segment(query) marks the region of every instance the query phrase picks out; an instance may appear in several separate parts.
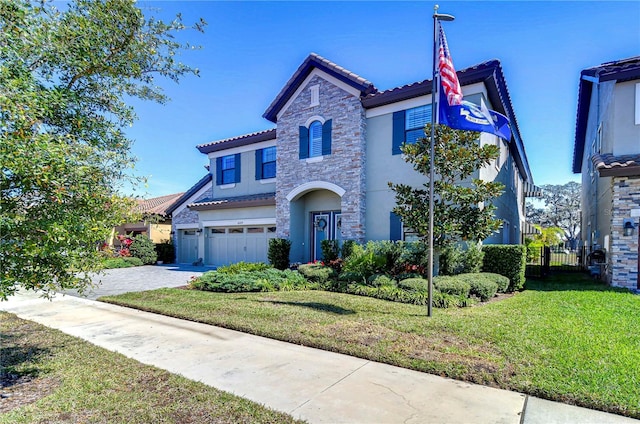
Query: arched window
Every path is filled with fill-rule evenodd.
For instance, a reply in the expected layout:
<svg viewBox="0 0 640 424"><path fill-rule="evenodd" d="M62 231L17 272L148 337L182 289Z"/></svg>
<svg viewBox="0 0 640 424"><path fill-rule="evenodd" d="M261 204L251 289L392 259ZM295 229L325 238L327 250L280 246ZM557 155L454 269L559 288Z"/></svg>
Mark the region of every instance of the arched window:
<svg viewBox="0 0 640 424"><path fill-rule="evenodd" d="M314 157L322 155L322 123L319 121L315 121L310 124L309 129L309 157Z"/></svg>

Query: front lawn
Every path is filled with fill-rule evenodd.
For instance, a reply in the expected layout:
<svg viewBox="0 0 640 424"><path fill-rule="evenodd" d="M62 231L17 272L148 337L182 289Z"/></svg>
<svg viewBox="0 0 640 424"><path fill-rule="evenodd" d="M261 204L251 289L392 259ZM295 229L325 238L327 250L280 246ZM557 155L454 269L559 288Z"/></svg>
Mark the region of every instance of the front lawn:
<svg viewBox="0 0 640 424"><path fill-rule="evenodd" d="M425 307L391 302L364 297L320 291L308 291L228 294L176 289L166 289L101 298L103 301L224 327L294 343L343 353L426 372L517 391L545 398L640 418L640 297L596 283L580 273L555 278L546 282L529 282L525 291L503 300L469 308L434 310L434 317L427 317Z"/></svg>
<svg viewBox="0 0 640 424"><path fill-rule="evenodd" d="M109 423L273 423L296 422L291 416L274 411L250 401L147 365L30 321L22 320L11 314L0 311L0 423L78 423L82 422Z"/></svg>

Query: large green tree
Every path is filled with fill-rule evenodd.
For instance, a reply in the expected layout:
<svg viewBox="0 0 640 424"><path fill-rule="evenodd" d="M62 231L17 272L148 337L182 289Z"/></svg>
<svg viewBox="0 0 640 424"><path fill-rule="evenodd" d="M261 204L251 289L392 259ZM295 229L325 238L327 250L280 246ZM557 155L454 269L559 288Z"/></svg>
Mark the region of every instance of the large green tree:
<svg viewBox="0 0 640 424"><path fill-rule="evenodd" d="M179 17L168 23L144 16L131 0L78 0L65 4L64 11L59 11L49 3L24 0L0 0L0 154L2 171L0 175L1 204L0 273L0 298L5 299L21 287L39 291L48 296L61 289L76 288L81 291L91 283L87 272L95 271L98 263L97 243L107 238L113 226L127 220L127 211L134 209L118 194L126 180L131 183L133 158L130 153L131 140L122 131L135 120L134 110L126 102L132 98L163 102L167 100L155 78L162 77L177 81L187 74L197 74L197 70L176 61L177 54L187 46L174 40L173 33L186 28ZM191 28L202 30L202 20Z"/></svg>
<svg viewBox="0 0 640 424"><path fill-rule="evenodd" d="M531 202L527 202L527 221L539 225L544 228L561 228L564 233L564 237L571 248L575 248L576 243L581 223L581 184L576 182L571 181L564 184L554 185L543 185L542 199L544 202L544 207L537 207Z"/></svg>
<svg viewBox="0 0 640 424"><path fill-rule="evenodd" d="M438 125L435 129L435 153L434 160L436 177L434 181L434 246L441 247L451 242L463 240L476 242L485 239L500 228L502 222L494 217L495 206L490 202L502 193L503 186L500 182L486 181L470 177L479 169L492 163L499 153L497 146L488 144L480 146L478 133L474 132L454 130L444 125ZM416 143L403 145L402 150L405 160L412 165L415 170L426 176L426 182L420 187L414 187L404 184L388 183L396 193L396 206L393 212L400 216L404 225L411 228L424 238L428 237L429 221L430 130L430 123L425 128L425 137L419 139Z"/></svg>

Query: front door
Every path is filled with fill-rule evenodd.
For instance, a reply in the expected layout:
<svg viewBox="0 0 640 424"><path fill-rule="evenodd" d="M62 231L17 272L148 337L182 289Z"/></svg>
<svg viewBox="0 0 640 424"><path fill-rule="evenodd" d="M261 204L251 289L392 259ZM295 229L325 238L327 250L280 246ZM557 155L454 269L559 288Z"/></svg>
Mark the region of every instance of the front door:
<svg viewBox="0 0 640 424"><path fill-rule="evenodd" d="M341 240L341 233L340 229L341 225L341 216L340 211L328 211L326 212L313 212L311 215L311 235L312 239L311 248L311 260L314 261L323 259L321 244L323 240Z"/></svg>

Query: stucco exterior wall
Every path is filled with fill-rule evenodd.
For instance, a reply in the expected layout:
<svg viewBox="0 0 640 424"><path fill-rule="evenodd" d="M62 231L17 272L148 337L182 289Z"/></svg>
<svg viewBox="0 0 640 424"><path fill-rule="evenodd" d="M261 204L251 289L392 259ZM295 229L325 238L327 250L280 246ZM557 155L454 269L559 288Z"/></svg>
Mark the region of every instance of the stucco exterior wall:
<svg viewBox="0 0 640 424"><path fill-rule="evenodd" d="M255 194L275 192L276 188L276 184L275 179L270 179L256 180L256 165L255 152L257 148L250 146L240 149L231 149L210 154L210 169L213 176L213 198L221 198L232 197ZM224 186L220 186L216 185L216 158L234 154L239 152L241 156L241 177L240 182ZM275 145L275 141L270 143L260 143L260 146Z"/></svg>
<svg viewBox="0 0 640 424"><path fill-rule="evenodd" d="M635 108L636 84L638 84L638 80L616 83L614 92L612 109L613 111L613 136L615 140L612 153L615 155L636 154L640 153L640 125L635 123Z"/></svg>

